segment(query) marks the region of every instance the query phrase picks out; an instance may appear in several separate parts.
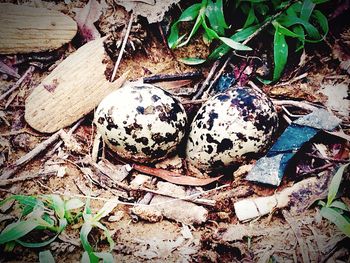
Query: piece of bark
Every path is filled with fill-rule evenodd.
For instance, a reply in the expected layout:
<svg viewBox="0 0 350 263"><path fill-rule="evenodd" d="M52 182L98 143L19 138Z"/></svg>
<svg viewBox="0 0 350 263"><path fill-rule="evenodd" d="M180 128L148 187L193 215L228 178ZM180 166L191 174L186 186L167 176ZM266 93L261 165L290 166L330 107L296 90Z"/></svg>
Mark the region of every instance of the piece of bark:
<svg viewBox="0 0 350 263"><path fill-rule="evenodd" d="M287 206L291 200L291 196L299 192L307 191L319 184L320 178L312 177L299 182L290 187L283 189L282 191L271 196L252 198L244 199L234 203L235 212L239 220L242 221L249 220L261 216L268 214L277 208L283 208Z"/></svg>
<svg viewBox="0 0 350 263"><path fill-rule="evenodd" d="M152 200L150 204L152 208L155 208L160 211L163 216L169 219L175 220L175 221L190 225L195 223L198 224L206 222L208 215L208 210L201 206L199 206L190 202L185 201L181 200L178 200L164 196L156 195Z"/></svg>
<svg viewBox="0 0 350 263"><path fill-rule="evenodd" d="M77 24L72 18L60 12L43 8L36 8L27 6L10 4L8 3L0 3L0 54L10 54L38 52L56 49L71 41L76 34L77 30Z"/></svg>
<svg viewBox="0 0 350 263"><path fill-rule="evenodd" d="M113 83L109 82L104 75L107 66L103 62L105 56L105 52L103 44L104 38L100 38L86 44L69 56L56 67L34 90L26 101L25 110L25 118L29 125L40 132L47 133L52 133L71 124L93 110L100 102L104 97L121 86L126 80L126 73Z"/></svg>

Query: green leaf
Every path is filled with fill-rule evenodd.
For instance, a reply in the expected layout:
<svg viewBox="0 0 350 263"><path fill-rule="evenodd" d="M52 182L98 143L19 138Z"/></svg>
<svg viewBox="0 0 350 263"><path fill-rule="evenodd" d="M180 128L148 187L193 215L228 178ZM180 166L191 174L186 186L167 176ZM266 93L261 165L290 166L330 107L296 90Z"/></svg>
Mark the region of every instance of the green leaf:
<svg viewBox="0 0 350 263"><path fill-rule="evenodd" d="M52 203L52 206L56 214L60 219L64 218L65 211L65 207L64 202L59 195L51 195L47 196L48 201Z"/></svg>
<svg viewBox="0 0 350 263"><path fill-rule="evenodd" d="M311 39L311 40L315 40L320 41L321 39L321 37L316 27L312 25L312 24L295 16L280 16L280 17L277 21L282 25L288 28L295 25L302 25L305 29L308 35Z"/></svg>
<svg viewBox="0 0 350 263"><path fill-rule="evenodd" d="M342 178L344 171L349 165L349 163L339 167L339 168L333 177L330 183L328 195L327 200L327 207L329 207L332 203L336 196L338 192Z"/></svg>
<svg viewBox="0 0 350 263"><path fill-rule="evenodd" d="M322 207L320 211L321 216L327 219L333 223L348 237L350 237L350 222L347 221L344 216L339 213L333 209L328 207Z"/></svg>
<svg viewBox="0 0 350 263"><path fill-rule="evenodd" d="M233 49L243 51L250 51L253 50L249 47L233 40L231 38L221 37L219 39L228 46Z"/></svg>
<svg viewBox="0 0 350 263"><path fill-rule="evenodd" d="M255 12L253 6L251 6L249 10L249 12L247 18L243 27L244 28L245 28L253 24L257 21L257 19L255 15Z"/></svg>
<svg viewBox="0 0 350 263"><path fill-rule="evenodd" d="M328 34L329 28L328 21L326 17L323 13L316 9L312 15L312 16L319 24L324 34L324 36L322 38Z"/></svg>
<svg viewBox="0 0 350 263"><path fill-rule="evenodd" d="M197 65L202 64L206 61L205 59L197 58L180 58L177 60L187 65Z"/></svg>
<svg viewBox="0 0 350 263"><path fill-rule="evenodd" d="M113 263L115 262L112 254L107 252L95 252L94 255L103 260L103 263Z"/></svg>
<svg viewBox="0 0 350 263"><path fill-rule="evenodd" d="M31 248L35 248L44 247L48 245L53 242L64 229L65 228L67 224L67 220L64 218L62 219L60 219L60 225L56 235L49 239L45 241L41 242L33 243L35 242L28 242L22 241L18 239L15 241L25 247Z"/></svg>
<svg viewBox="0 0 350 263"><path fill-rule="evenodd" d="M71 199L66 202L65 203L65 210L67 211L74 210L80 208L84 206L84 201L83 203L80 199L74 198L75 199Z"/></svg>
<svg viewBox="0 0 350 263"><path fill-rule="evenodd" d="M205 10L205 14L208 18L210 25L218 34L223 35L224 35L225 31L228 27L225 20L223 9L223 1L221 0L216 0L218 1L214 2L211 0L209 0L207 6Z"/></svg>
<svg viewBox="0 0 350 263"><path fill-rule="evenodd" d="M209 40L215 39L219 38L219 36L215 31L208 27L205 20L203 18L202 23L202 25L206 33Z"/></svg>
<svg viewBox="0 0 350 263"><path fill-rule="evenodd" d="M288 46L286 42L284 34L283 34L279 31L279 27L277 27L274 37L274 67L273 80L275 81L279 79L283 71L287 61L288 55Z"/></svg>
<svg viewBox="0 0 350 263"><path fill-rule="evenodd" d="M47 250L39 252L39 262L42 263L55 263L54 257L53 256L49 250Z"/></svg>
<svg viewBox="0 0 350 263"><path fill-rule="evenodd" d="M92 230L92 226L91 223L87 222L85 222L82 226L80 232L80 238L82 245L84 249L87 253L89 257L91 263L98 263L98 257L94 255L93 250L88 240L88 236L91 230ZM84 259L84 256L83 257Z"/></svg>
<svg viewBox="0 0 350 263"><path fill-rule="evenodd" d="M281 33L286 36L297 38L302 38L303 36L304 35L299 35L285 27L280 24L276 21L273 21L272 23L276 30L278 29L280 33Z"/></svg>
<svg viewBox="0 0 350 263"><path fill-rule="evenodd" d="M302 49L304 48L305 42L305 35L303 27L299 25L298 25L293 28L294 33L300 36L299 38L299 42L295 51L296 52L297 52Z"/></svg>
<svg viewBox="0 0 350 263"><path fill-rule="evenodd" d="M301 10L300 17L302 20L309 21L311 15L315 6L315 4L310 0L304 0L303 3Z"/></svg>
<svg viewBox="0 0 350 263"><path fill-rule="evenodd" d="M331 207L340 209L346 211L350 211L348 206L343 202L335 200L335 201L332 202L330 206Z"/></svg>
<svg viewBox="0 0 350 263"><path fill-rule="evenodd" d="M313 0L312 2L316 4L321 4L327 2L329 2L329 0Z"/></svg>
<svg viewBox="0 0 350 263"><path fill-rule="evenodd" d="M9 225L1 232L0 237L0 244L3 244L7 242L16 240L24 236L30 232L38 226L38 222L34 220L28 220L26 221L20 221L13 223Z"/></svg>
<svg viewBox="0 0 350 263"><path fill-rule="evenodd" d="M171 27L170 34L168 38L168 44L170 48L175 48L180 41L179 37L178 24L181 22L185 22L192 21L197 18L198 14L199 16L199 11L201 7L201 6L200 2L189 7L183 11L180 17Z"/></svg>
<svg viewBox="0 0 350 263"><path fill-rule="evenodd" d="M197 18L195 23L187 39L183 42L177 45L177 47L181 47L188 44L190 40L193 36L198 30L200 26L201 25L203 20L203 16L201 15L200 14Z"/></svg>
<svg viewBox="0 0 350 263"><path fill-rule="evenodd" d="M261 25L260 24L258 25L253 26L240 30L229 38L235 41L238 42L244 41L246 39L258 29ZM222 44L211 53L208 58L210 60L215 60L223 56L232 49L230 47L225 44Z"/></svg>

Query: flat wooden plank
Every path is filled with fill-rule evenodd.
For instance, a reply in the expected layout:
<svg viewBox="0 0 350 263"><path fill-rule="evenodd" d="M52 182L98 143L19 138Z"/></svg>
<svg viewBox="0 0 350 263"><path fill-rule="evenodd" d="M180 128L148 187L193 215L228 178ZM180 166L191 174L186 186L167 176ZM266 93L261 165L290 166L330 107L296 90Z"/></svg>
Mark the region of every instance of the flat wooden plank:
<svg viewBox="0 0 350 263"><path fill-rule="evenodd" d="M10 4L8 3L0 3L0 54L9 54L22 53L37 52L57 49L63 45L71 41L77 32L77 24L72 18L60 12L43 8L36 8L27 6Z"/></svg>
<svg viewBox="0 0 350 263"><path fill-rule="evenodd" d="M106 95L118 88L125 82L125 75L112 83L107 80L104 74L106 66L103 62L105 55L103 43L104 38L100 38L87 43L60 63L33 91L26 100L25 111L25 119L30 126L39 131L45 133L51 133L69 125L76 121L94 109Z"/></svg>

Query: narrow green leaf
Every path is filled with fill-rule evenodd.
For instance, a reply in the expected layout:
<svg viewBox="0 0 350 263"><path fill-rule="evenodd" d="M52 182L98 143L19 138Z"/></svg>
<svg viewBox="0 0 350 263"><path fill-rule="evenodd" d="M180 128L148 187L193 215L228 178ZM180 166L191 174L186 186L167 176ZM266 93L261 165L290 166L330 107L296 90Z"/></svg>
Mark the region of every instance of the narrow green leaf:
<svg viewBox="0 0 350 263"><path fill-rule="evenodd" d="M25 221L20 221L13 223L9 225L1 232L0 237L0 244L3 244L7 242L16 240L24 236L30 232L38 226L38 225L37 221L33 220L29 220Z"/></svg>
<svg viewBox="0 0 350 263"><path fill-rule="evenodd" d="M177 60L187 65L197 65L202 64L206 61L205 59L197 58L180 58Z"/></svg>
<svg viewBox="0 0 350 263"><path fill-rule="evenodd" d="M299 42L295 51L297 52L302 49L304 48L305 42L305 35L303 27L299 25L298 25L293 28L294 33L300 36L298 39L299 39Z"/></svg>
<svg viewBox="0 0 350 263"><path fill-rule="evenodd" d="M317 4L321 4L327 2L329 2L329 0L313 0L313 3Z"/></svg>
<svg viewBox="0 0 350 263"><path fill-rule="evenodd" d="M205 19L202 20L202 25L206 33L209 40L215 39L219 38L219 36L213 29L209 28L207 24L206 23Z"/></svg>
<svg viewBox="0 0 350 263"><path fill-rule="evenodd" d="M328 207L322 207L320 211L321 216L327 219L333 223L348 237L350 237L350 222L347 221L344 216L343 216L339 213L333 209Z"/></svg>
<svg viewBox="0 0 350 263"><path fill-rule="evenodd" d="M258 25L252 26L238 31L229 38L233 40L235 41L238 42L244 41L246 39L258 29L261 25L260 24ZM211 53L208 58L210 60L215 60L221 57L231 50L231 48L225 44L222 44Z"/></svg>
<svg viewBox="0 0 350 263"><path fill-rule="evenodd" d="M197 32L199 28L202 23L203 18L202 15L199 15L197 18L195 23L187 39L183 42L177 45L179 46L176 47L181 47L187 45L195 33Z"/></svg>
<svg viewBox="0 0 350 263"><path fill-rule="evenodd" d="M343 202L336 200L332 202L330 206L330 207L337 208L338 208L345 211L350 211L348 206Z"/></svg>
<svg viewBox="0 0 350 263"><path fill-rule="evenodd" d="M64 218L59 220L59 224L60 224L58 228L57 234L51 238L45 241L41 242L36 242L38 243L32 242L28 242L22 241L18 239L15 241L25 247L32 248L37 248L44 247L48 245L54 241L58 236L65 228L67 225L67 220Z"/></svg>
<svg viewBox="0 0 350 263"><path fill-rule="evenodd" d="M302 38L303 36L304 35L299 35L285 27L280 24L276 21L273 21L272 23L276 30L278 29L280 33L281 33L286 36L297 38Z"/></svg>
<svg viewBox="0 0 350 263"><path fill-rule="evenodd" d="M310 0L304 0L303 3L301 10L300 17L302 20L309 21L311 15L315 6L315 4Z"/></svg>
<svg viewBox="0 0 350 263"><path fill-rule="evenodd" d="M251 6L249 10L249 12L246 20L243 26L243 28L246 28L251 25L255 23L254 22L258 21L257 20L253 6Z"/></svg>
<svg viewBox="0 0 350 263"><path fill-rule="evenodd" d="M339 188L342 178L344 171L349 165L349 163L339 167L339 168L333 177L330 183L328 195L327 200L327 207L329 207L335 198L338 192Z"/></svg>
<svg viewBox="0 0 350 263"><path fill-rule="evenodd" d="M85 222L81 228L80 233L80 239L83 247L86 252L87 252L91 263L98 263L98 257L95 256L93 252L93 249L90 244L88 240L88 236L91 230L92 230L92 226L89 222Z"/></svg>
<svg viewBox="0 0 350 263"><path fill-rule="evenodd" d="M328 21L326 17L323 13L316 9L312 15L312 16L319 24L322 30L324 35L323 37L327 35L329 30L329 28Z"/></svg>
<svg viewBox="0 0 350 263"><path fill-rule="evenodd" d="M55 263L54 257L53 256L49 250L47 250L39 252L39 262L42 263Z"/></svg>
<svg viewBox="0 0 350 263"><path fill-rule="evenodd" d="M198 14L199 16L199 11L201 7L201 6L200 2L189 7L183 11L180 17L171 27L170 34L168 38L168 44L170 48L175 48L180 41L179 37L178 24L181 22L185 22L192 21L197 18Z"/></svg>
<svg viewBox="0 0 350 263"><path fill-rule="evenodd" d="M182 22L191 21L195 20L198 15L201 8L201 3L196 3L198 4L194 4L184 10L181 15L179 19L178 18L178 22Z"/></svg>
<svg viewBox="0 0 350 263"><path fill-rule="evenodd" d="M48 201L52 203L52 206L55 212L59 219L64 218L65 210L64 202L60 196L52 194L52 195L47 196L48 200Z"/></svg>
<svg viewBox="0 0 350 263"><path fill-rule="evenodd" d="M321 37L317 29L317 28L307 21L303 20L296 16L288 16L284 15L286 16L280 16L277 20L280 24L288 28L295 25L302 25L305 29L308 35L311 39L312 40L318 40L318 42L321 38Z"/></svg>
<svg viewBox="0 0 350 263"><path fill-rule="evenodd" d="M220 37L219 39L231 48L236 50L245 51L250 51L253 50L249 47L233 40L229 38L224 37Z"/></svg>
<svg viewBox="0 0 350 263"><path fill-rule="evenodd" d="M95 252L94 255L103 260L103 263L113 263L115 262L112 254L107 252Z"/></svg>
<svg viewBox="0 0 350 263"><path fill-rule="evenodd" d="M71 199L65 202L65 210L67 211L74 210L80 208L84 206L84 201L83 203L80 199L74 198L72 199Z"/></svg>
<svg viewBox="0 0 350 263"><path fill-rule="evenodd" d="M285 36L279 31L278 27L275 32L274 39L274 67L273 80L275 81L279 79L283 71L287 61L288 55L288 46L285 40Z"/></svg>
<svg viewBox="0 0 350 263"><path fill-rule="evenodd" d="M224 35L225 31L225 29L229 27L226 23L223 10L223 1L221 0L216 0L218 1L214 2L211 0L209 0L207 6L205 10L205 14L208 18L210 25L218 34L223 35Z"/></svg>

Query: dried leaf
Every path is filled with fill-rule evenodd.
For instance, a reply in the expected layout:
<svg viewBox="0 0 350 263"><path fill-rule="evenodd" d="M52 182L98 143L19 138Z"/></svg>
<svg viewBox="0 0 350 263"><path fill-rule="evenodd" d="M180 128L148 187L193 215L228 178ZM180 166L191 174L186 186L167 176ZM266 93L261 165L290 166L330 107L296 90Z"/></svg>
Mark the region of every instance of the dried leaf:
<svg viewBox="0 0 350 263"><path fill-rule="evenodd" d="M217 180L223 176L221 176L210 178L204 178L202 179L189 176L185 176L177 173L161 169L153 168L137 164L133 164L133 169L134 169L142 173L143 173L155 176L172 183L181 185L202 186L207 185Z"/></svg>
<svg viewBox="0 0 350 263"><path fill-rule="evenodd" d="M104 9L107 6L104 0L101 0L101 4L96 0L89 0L85 7L81 8L75 8L74 11L76 14L75 19L78 25L79 30L80 34L84 41L84 42L88 42L97 38L100 38L100 34L94 24L100 17Z"/></svg>

